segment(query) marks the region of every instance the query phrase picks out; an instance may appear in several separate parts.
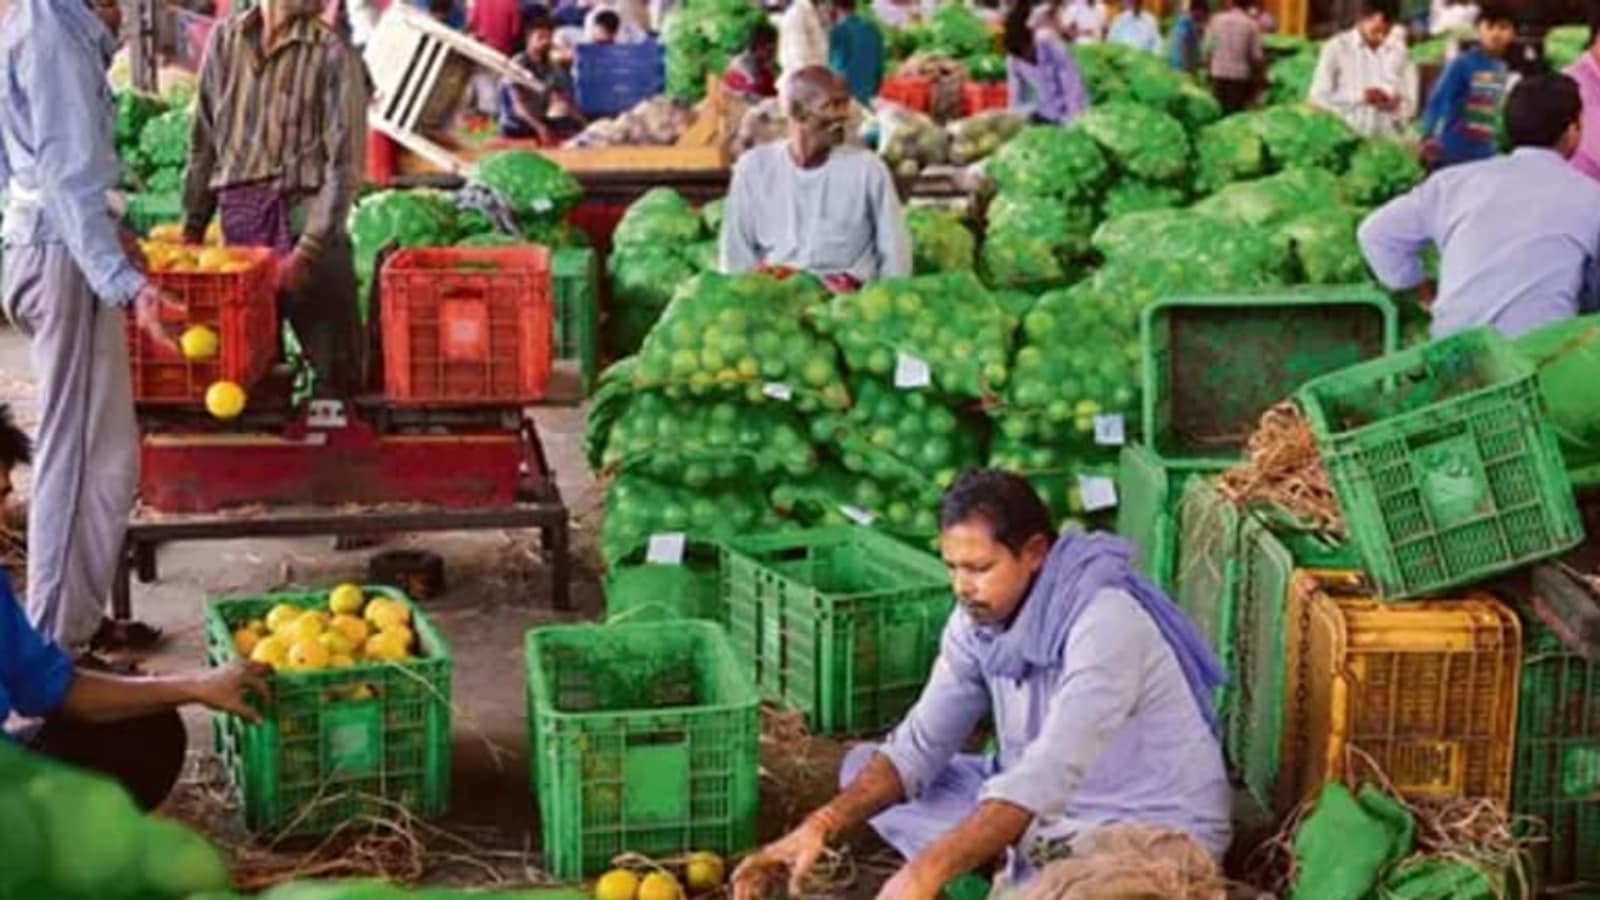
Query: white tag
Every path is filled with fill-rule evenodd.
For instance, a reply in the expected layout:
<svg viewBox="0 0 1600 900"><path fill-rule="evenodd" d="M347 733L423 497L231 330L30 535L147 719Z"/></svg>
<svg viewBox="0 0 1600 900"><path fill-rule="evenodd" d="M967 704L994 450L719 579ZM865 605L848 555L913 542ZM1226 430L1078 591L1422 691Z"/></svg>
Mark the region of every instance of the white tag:
<svg viewBox="0 0 1600 900"><path fill-rule="evenodd" d="M902 352L897 354L897 361L894 378L895 387L903 389L915 389L925 387L931 384L931 371L926 361L907 353Z"/></svg>
<svg viewBox="0 0 1600 900"><path fill-rule="evenodd" d="M852 521L861 526L871 526L876 518L869 512L856 506L850 505L845 505L840 507L841 512Z"/></svg>
<svg viewBox="0 0 1600 900"><path fill-rule="evenodd" d="M792 399L793 393L791 389L787 384L779 382L768 382L763 385L762 390L763 395L769 398L781 401L788 401Z"/></svg>
<svg viewBox="0 0 1600 900"><path fill-rule="evenodd" d="M1095 444L1102 446L1122 446L1126 443L1124 415L1118 414L1109 414L1094 416L1094 426Z"/></svg>
<svg viewBox="0 0 1600 900"><path fill-rule="evenodd" d="M533 212L540 214L546 213L553 209L553 205L548 198L541 197L533 200L530 205Z"/></svg>
<svg viewBox="0 0 1600 900"><path fill-rule="evenodd" d="M646 557L646 563L668 565L681 565L684 555L686 538L683 532L653 534L649 539Z"/></svg>
<svg viewBox="0 0 1600 900"><path fill-rule="evenodd" d="M1079 476L1078 480L1081 499L1086 513L1117 507L1118 503L1116 484L1112 478L1101 476Z"/></svg>

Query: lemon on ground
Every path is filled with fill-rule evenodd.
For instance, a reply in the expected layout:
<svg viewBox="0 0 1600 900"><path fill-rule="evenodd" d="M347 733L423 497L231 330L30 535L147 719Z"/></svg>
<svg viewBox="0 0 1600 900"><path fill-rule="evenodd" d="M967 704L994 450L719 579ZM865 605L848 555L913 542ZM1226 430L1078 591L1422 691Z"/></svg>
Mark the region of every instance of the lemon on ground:
<svg viewBox="0 0 1600 900"><path fill-rule="evenodd" d="M329 594L329 608L333 613L355 615L360 613L365 603L365 598L361 586L351 583L344 583L336 586Z"/></svg>
<svg viewBox="0 0 1600 900"><path fill-rule="evenodd" d="M210 385L206 391L205 402L208 412L219 420L230 420L236 418L242 411L246 403L245 391L238 384L228 381L219 381Z"/></svg>
<svg viewBox="0 0 1600 900"><path fill-rule="evenodd" d="M314 639L295 641L289 648L286 659L286 668L296 671L317 671L327 666L330 655L318 640Z"/></svg>
<svg viewBox="0 0 1600 900"><path fill-rule="evenodd" d="M348 636L338 629L330 629L323 632L317 637L318 641L328 653L330 658L339 655L350 656L354 654L357 645Z"/></svg>
<svg viewBox="0 0 1600 900"><path fill-rule="evenodd" d="M405 659L407 655L407 649L399 640L400 636L392 632L381 632L368 639L364 647L364 654L367 659L383 662L397 662Z"/></svg>
<svg viewBox="0 0 1600 900"><path fill-rule="evenodd" d="M289 646L281 636L273 635L263 638L257 643L252 652L250 657L253 661L271 666L275 670L282 669L285 664Z"/></svg>
<svg viewBox="0 0 1600 900"><path fill-rule="evenodd" d="M241 656L248 659L263 636L248 627L242 627L234 632L233 637L236 649Z"/></svg>
<svg viewBox="0 0 1600 900"><path fill-rule="evenodd" d="M725 870L723 861L717 854L708 852L696 852L689 855L685 865L685 874L688 888L695 893L710 891L722 885Z"/></svg>
<svg viewBox="0 0 1600 900"><path fill-rule="evenodd" d="M655 872L648 875L640 885L637 896L638 900L682 900L683 894L682 889L678 882L672 875L661 872Z"/></svg>
<svg viewBox="0 0 1600 900"><path fill-rule="evenodd" d="M615 869L605 874L597 881L594 892L595 900L634 900L639 888L639 879L634 873L621 869Z"/></svg>
<svg viewBox="0 0 1600 900"><path fill-rule="evenodd" d="M205 360L216 356L219 350L220 338L214 330L204 325L195 325L185 330L180 337L180 347L185 358L189 360Z"/></svg>
<svg viewBox="0 0 1600 900"><path fill-rule="evenodd" d="M364 617L367 621L380 630L392 627L396 625L408 625L410 618L409 609L404 605L394 600L379 597L369 602L366 607Z"/></svg>
<svg viewBox="0 0 1600 900"><path fill-rule="evenodd" d="M310 642L316 641L325 630L325 623L316 613L307 612L288 624L278 633L292 643L305 641Z"/></svg>
<svg viewBox="0 0 1600 900"><path fill-rule="evenodd" d="M276 633L291 622L299 618L304 611L298 607L287 603L279 603L272 607L265 619L265 626L271 633Z"/></svg>
<svg viewBox="0 0 1600 900"><path fill-rule="evenodd" d="M330 622L330 629L343 633L351 642L353 646L358 647L363 646L372 633L368 624L362 619L350 614L336 614Z"/></svg>

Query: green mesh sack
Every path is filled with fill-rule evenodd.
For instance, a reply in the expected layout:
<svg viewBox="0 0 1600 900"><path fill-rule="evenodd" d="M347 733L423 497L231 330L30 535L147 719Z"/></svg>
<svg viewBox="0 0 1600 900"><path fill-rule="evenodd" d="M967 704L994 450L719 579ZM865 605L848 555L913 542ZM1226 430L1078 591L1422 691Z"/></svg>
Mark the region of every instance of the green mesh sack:
<svg viewBox="0 0 1600 900"><path fill-rule="evenodd" d="M792 408L778 404L747 405L729 397L711 402L668 397L656 392L644 392L634 395L611 429L600 459L602 470L634 472L668 483L694 488L745 483L761 479L803 476L817 464L817 458L805 426Z"/></svg>
<svg viewBox="0 0 1600 900"><path fill-rule="evenodd" d="M1187 176L1191 151L1189 139L1181 123L1166 113L1132 102L1113 102L1091 108L1074 122L1073 129L1083 131L1097 143L1114 165L1127 174L1152 182L1176 182Z"/></svg>
<svg viewBox="0 0 1600 900"><path fill-rule="evenodd" d="M970 229L953 212L925 207L913 207L907 214L907 224L912 240L914 272L919 275L956 271L970 271L975 267L976 240Z"/></svg>
<svg viewBox="0 0 1600 900"><path fill-rule="evenodd" d="M1210 194L1230 184L1266 174L1267 161L1265 146L1247 118L1234 116L1201 130L1196 139L1197 168L1195 182L1196 192L1202 195Z"/></svg>
<svg viewBox="0 0 1600 900"><path fill-rule="evenodd" d="M1003 193L1085 200L1097 196L1111 175L1110 164L1093 139L1081 131L1051 126L1029 126L998 150L986 163L986 172Z"/></svg>
<svg viewBox="0 0 1600 900"><path fill-rule="evenodd" d="M704 234L704 225L700 214L690 206L678 192L670 188L656 187L648 191L628 207L613 234L613 245L618 246L680 246L699 241Z"/></svg>
<svg viewBox="0 0 1600 900"><path fill-rule="evenodd" d="M1398 141L1387 139L1371 139L1363 142L1352 154L1349 169L1343 177L1343 193L1351 203L1365 207L1376 207L1420 184L1427 175L1414 149Z"/></svg>

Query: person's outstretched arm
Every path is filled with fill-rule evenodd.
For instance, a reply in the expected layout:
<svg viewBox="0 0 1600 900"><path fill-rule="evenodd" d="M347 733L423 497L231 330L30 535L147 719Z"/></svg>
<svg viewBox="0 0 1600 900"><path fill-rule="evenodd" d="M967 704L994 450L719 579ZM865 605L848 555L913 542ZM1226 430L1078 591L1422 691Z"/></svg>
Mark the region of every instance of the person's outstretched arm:
<svg viewBox="0 0 1600 900"><path fill-rule="evenodd" d="M1423 250L1434 241L1429 225L1431 207L1436 190L1431 180L1382 206L1367 217L1358 230L1358 239L1365 258L1379 282L1392 291L1404 291L1416 288L1427 279L1422 257Z"/></svg>
<svg viewBox="0 0 1600 900"><path fill-rule="evenodd" d="M75 670L60 711L73 718L93 722L119 721L197 703L217 711L238 715L252 722L259 721L259 713L247 702L252 694L264 700L271 694L266 681L271 670L261 664L240 662L229 666L186 675L139 677L129 677L82 669Z"/></svg>

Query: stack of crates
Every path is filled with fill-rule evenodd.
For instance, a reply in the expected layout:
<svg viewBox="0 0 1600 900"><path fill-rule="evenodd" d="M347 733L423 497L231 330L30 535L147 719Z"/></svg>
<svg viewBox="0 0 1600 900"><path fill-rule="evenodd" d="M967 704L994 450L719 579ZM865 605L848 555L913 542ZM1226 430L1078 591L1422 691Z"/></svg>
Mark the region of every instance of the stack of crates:
<svg viewBox="0 0 1600 900"><path fill-rule="evenodd" d="M704 849L730 857L751 847L756 839L760 730L759 697L737 662L724 630L711 622L673 621L662 623L550 626L529 631L525 641L531 785L540 811L545 869L561 880L577 880L607 870L615 856L630 851L661 858Z"/></svg>
<svg viewBox="0 0 1600 900"><path fill-rule="evenodd" d="M937 655L940 637L954 601L948 574L939 559L867 528L836 527L749 536L730 540L721 546L720 579L736 654L766 700L804 713L813 732L824 734L877 733L895 726L921 693Z"/></svg>
<svg viewBox="0 0 1600 900"><path fill-rule="evenodd" d="M592 248L584 247L556 248L551 254L552 345L554 362L577 366L583 395L588 396L598 375L597 324L599 274L596 254Z"/></svg>

